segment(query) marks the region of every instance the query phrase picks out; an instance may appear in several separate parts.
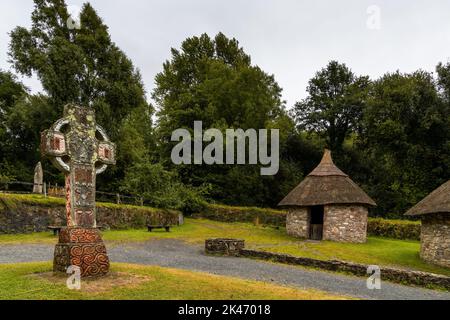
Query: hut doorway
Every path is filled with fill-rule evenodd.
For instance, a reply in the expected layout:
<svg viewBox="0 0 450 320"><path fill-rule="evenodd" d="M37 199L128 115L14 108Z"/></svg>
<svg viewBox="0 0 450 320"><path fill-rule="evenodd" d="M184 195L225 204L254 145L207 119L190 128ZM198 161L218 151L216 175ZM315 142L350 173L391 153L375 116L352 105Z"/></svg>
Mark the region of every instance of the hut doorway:
<svg viewBox="0 0 450 320"><path fill-rule="evenodd" d="M323 239L323 235L324 213L324 206L314 206L310 208L310 224L309 228L310 232L309 237L312 240L317 240L319 241Z"/></svg>

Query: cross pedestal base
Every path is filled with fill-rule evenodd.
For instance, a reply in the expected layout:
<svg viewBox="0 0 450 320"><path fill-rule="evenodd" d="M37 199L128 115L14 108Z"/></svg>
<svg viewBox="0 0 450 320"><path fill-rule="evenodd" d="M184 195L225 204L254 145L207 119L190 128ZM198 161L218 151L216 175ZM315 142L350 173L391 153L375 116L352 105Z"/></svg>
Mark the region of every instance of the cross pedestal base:
<svg viewBox="0 0 450 320"><path fill-rule="evenodd" d="M53 268L54 272L61 272L66 273L67 268L72 265L80 267L81 273L81 277L94 277L103 276L107 274L109 270L109 259L106 252L106 248L101 237L99 230L95 228L86 228L74 227L72 228L63 228L59 235L59 241L55 248Z"/></svg>

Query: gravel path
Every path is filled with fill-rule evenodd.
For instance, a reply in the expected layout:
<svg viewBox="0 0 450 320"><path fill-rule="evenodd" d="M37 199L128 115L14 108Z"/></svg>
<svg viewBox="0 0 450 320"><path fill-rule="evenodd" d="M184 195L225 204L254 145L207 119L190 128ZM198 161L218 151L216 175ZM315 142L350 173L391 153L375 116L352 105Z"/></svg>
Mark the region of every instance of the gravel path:
<svg viewBox="0 0 450 320"><path fill-rule="evenodd" d="M344 275L307 269L299 267L277 264L242 258L204 256L202 247L189 245L177 240L166 239L164 240L154 240L143 243L126 244L116 245L107 244L110 259L115 262L120 262L153 265L206 272L213 274L224 275L269 282L303 288L313 288L332 293L367 299L383 299L392 300L415 299L450 300L450 293L383 282L381 290L367 290L366 285L366 279ZM53 245L39 245L0 245L0 263L10 263L40 261L47 261L53 258Z"/></svg>

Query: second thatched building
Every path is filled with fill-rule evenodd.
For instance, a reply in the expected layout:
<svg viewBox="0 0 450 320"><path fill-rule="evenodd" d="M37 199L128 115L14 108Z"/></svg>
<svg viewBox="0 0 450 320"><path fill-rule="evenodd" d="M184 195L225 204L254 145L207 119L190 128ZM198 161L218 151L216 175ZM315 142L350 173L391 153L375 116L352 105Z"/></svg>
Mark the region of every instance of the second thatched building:
<svg viewBox="0 0 450 320"><path fill-rule="evenodd" d="M286 224L287 233L293 237L316 240L328 240L342 242L366 243L367 233L368 208L377 205L368 195L334 164L329 150L325 150L323 158L320 164L293 190L278 204L288 209Z"/></svg>
<svg viewBox="0 0 450 320"><path fill-rule="evenodd" d="M420 217L422 221L421 232L421 248L420 255L423 260L438 265L450 268L450 181L448 181L426 197L406 213L407 216L411 216Z"/></svg>

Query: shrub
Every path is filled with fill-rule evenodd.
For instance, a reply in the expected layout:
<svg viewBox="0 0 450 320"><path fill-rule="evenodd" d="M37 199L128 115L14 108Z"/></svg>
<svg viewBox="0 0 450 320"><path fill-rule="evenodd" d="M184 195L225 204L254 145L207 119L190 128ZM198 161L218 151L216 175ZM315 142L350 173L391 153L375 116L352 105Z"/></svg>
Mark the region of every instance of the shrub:
<svg viewBox="0 0 450 320"><path fill-rule="evenodd" d="M213 220L225 222L252 222L258 224L278 226L285 226L286 215L285 211L270 209L266 209L254 207L235 207L222 205L210 204L200 213L195 215L197 216Z"/></svg>
<svg viewBox="0 0 450 320"><path fill-rule="evenodd" d="M368 234L370 235L390 238L399 239L420 240L421 225L420 222L403 220L388 220L380 218L370 218L368 225Z"/></svg>

